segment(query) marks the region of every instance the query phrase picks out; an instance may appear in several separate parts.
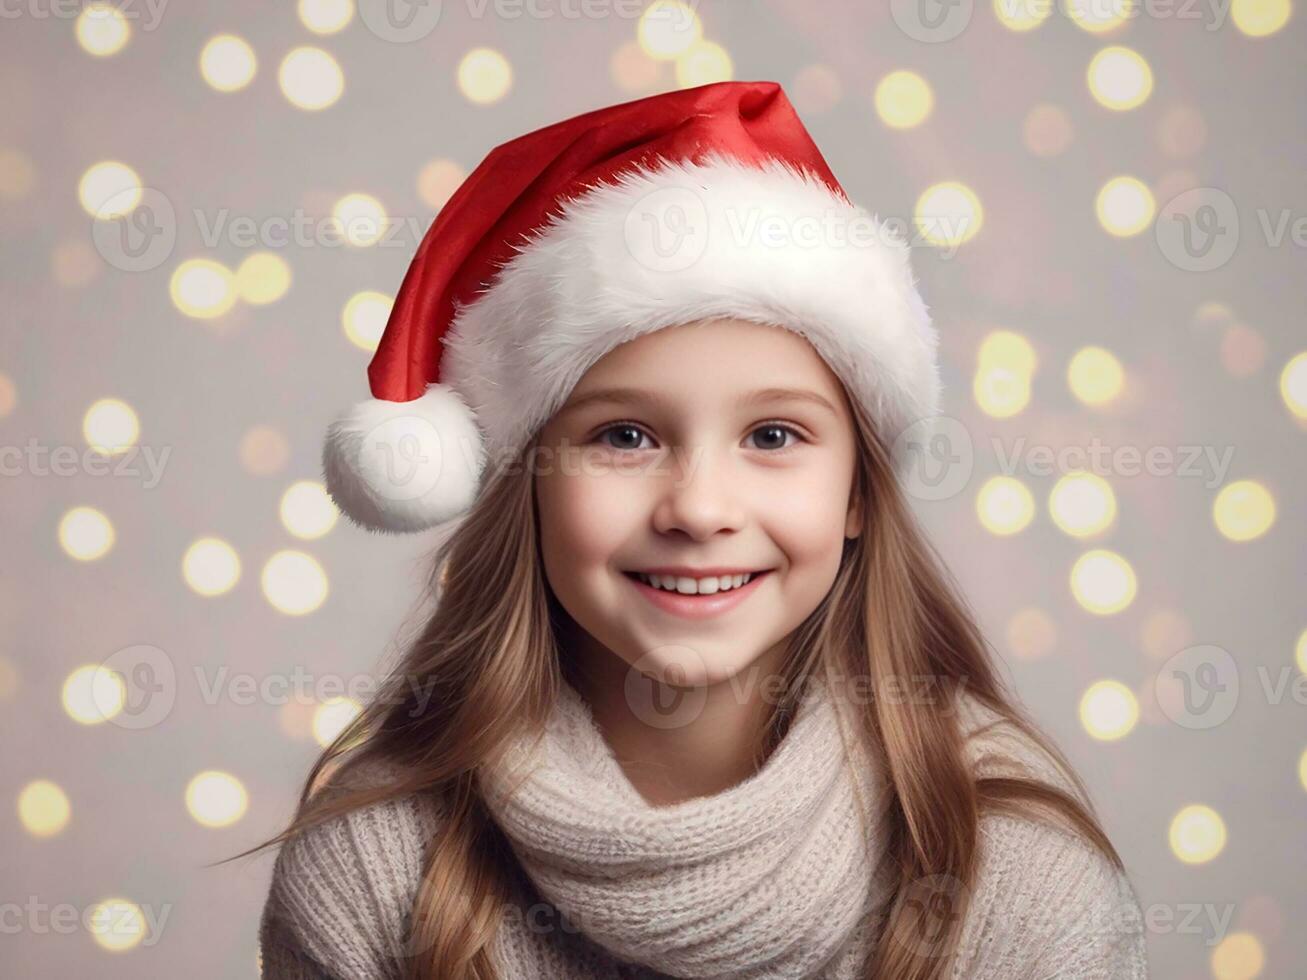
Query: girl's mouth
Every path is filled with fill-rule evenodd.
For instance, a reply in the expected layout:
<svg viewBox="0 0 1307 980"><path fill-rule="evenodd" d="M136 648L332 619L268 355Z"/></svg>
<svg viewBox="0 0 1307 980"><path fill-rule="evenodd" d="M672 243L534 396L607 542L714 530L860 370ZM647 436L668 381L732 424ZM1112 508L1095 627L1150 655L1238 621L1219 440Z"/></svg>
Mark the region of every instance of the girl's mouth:
<svg viewBox="0 0 1307 980"><path fill-rule="evenodd" d="M758 590L760 583L767 579L774 568L753 573L748 581L740 586L710 594L687 594L656 587L643 580L638 573L624 571L623 576L630 581L638 593L660 610L689 619L704 619L719 615L739 605Z"/></svg>

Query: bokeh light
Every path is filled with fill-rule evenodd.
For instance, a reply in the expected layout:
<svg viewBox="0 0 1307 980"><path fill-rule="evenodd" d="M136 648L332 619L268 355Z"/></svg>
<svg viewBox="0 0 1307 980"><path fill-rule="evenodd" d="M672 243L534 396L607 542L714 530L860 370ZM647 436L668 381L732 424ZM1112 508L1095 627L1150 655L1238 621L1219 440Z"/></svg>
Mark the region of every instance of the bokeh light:
<svg viewBox="0 0 1307 980"><path fill-rule="evenodd" d="M1045 611L1037 607L1029 607L1018 611L1012 616L1007 625L1007 640L1014 656L1024 660L1035 660L1046 656L1054 651L1057 640L1057 627L1050 615Z"/></svg>
<svg viewBox="0 0 1307 980"><path fill-rule="evenodd" d="M111 550L115 541L114 528L108 517L98 509L88 506L77 506L67 511L60 520L58 531L58 539L63 550L68 556L79 561L92 561L101 558Z"/></svg>
<svg viewBox="0 0 1307 980"><path fill-rule="evenodd" d="M1266 37L1279 31L1289 20L1292 9L1291 0L1232 0L1229 12L1232 21L1241 32L1250 37Z"/></svg>
<svg viewBox="0 0 1307 980"><path fill-rule="evenodd" d="M923 236L931 243L940 246L955 246L970 240L979 232L983 223L983 209L976 193L960 182L948 181L929 186L919 197L914 208L915 224Z"/></svg>
<svg viewBox="0 0 1307 980"><path fill-rule="evenodd" d="M1095 206L1097 217L1103 229L1115 236L1126 237L1137 235L1149 227L1153 219L1156 208L1154 197L1146 185L1136 178L1129 176L1117 176L1106 182L1101 188L1096 199Z"/></svg>
<svg viewBox="0 0 1307 980"><path fill-rule="evenodd" d="M823 113L830 110L839 103L843 96L843 86L839 76L831 66L823 63L809 64L797 72L790 86L792 101L801 112L812 113Z"/></svg>
<svg viewBox="0 0 1307 980"><path fill-rule="evenodd" d="M1085 472L1067 473L1057 481L1049 495L1049 513L1056 525L1067 534L1077 538L1084 538L1099 534L1111 526L1116 514L1115 496L1108 482L1096 474Z"/></svg>
<svg viewBox="0 0 1307 980"><path fill-rule="evenodd" d="M991 533L1002 536L1014 534L1022 530L1030 524L1035 512L1033 496L1027 487L1020 481L1012 477L996 476L985 482L978 492L976 508L982 526Z"/></svg>
<svg viewBox="0 0 1307 980"><path fill-rule="evenodd" d="M1135 108L1147 100L1153 89L1154 82L1152 72L1146 60L1134 50L1121 46L1110 46L1098 52L1090 62L1087 73L1087 80L1090 91L1097 102L1109 109L1123 111Z"/></svg>
<svg viewBox="0 0 1307 980"><path fill-rule="evenodd" d="M93 403L83 416L83 435L88 445L101 455L118 455L128 451L135 445L139 437L140 428L138 416L129 404L117 398L103 398Z"/></svg>
<svg viewBox="0 0 1307 980"><path fill-rule="evenodd" d="M139 175L129 166L117 160L106 160L94 164L85 171L78 184L78 196L84 210L93 217L104 219L112 219L130 212L140 203L143 192Z"/></svg>
<svg viewBox="0 0 1307 980"><path fill-rule="evenodd" d="M734 76L733 60L725 47L715 42L700 40L692 46L676 60L676 77L679 87L684 89L718 82L731 80Z"/></svg>
<svg viewBox="0 0 1307 980"><path fill-rule="evenodd" d="M1155 660L1165 660L1176 652L1191 644L1193 633L1188 620L1182 612L1174 609L1163 608L1152 611L1146 618L1141 628L1140 642L1146 655Z"/></svg>
<svg viewBox="0 0 1307 980"><path fill-rule="evenodd" d="M305 46L296 48L287 54L280 64L278 78L282 93L294 106L309 111L318 111L329 107L337 102L343 94L345 82L343 71L333 55L317 47Z"/></svg>
<svg viewBox="0 0 1307 980"><path fill-rule="evenodd" d="M352 698L342 696L328 699L316 708L313 716L312 727L313 737L320 746L327 747L362 711L361 703Z"/></svg>
<svg viewBox="0 0 1307 980"><path fill-rule="evenodd" d="M1104 549L1094 549L1084 554L1074 563L1071 573L1071 591L1077 602L1087 611L1100 615L1116 614L1126 608L1134 599L1137 588L1137 580L1132 567L1123 557L1112 551Z"/></svg>
<svg viewBox="0 0 1307 980"><path fill-rule="evenodd" d="M993 418L1007 418L1019 413L1029 404L1031 392L1029 375L1018 373L1002 367L981 367L976 373L973 382L973 395L979 408Z"/></svg>
<svg viewBox="0 0 1307 980"><path fill-rule="evenodd" d="M36 183L36 171L32 159L18 149L0 147L0 200L16 201L29 196Z"/></svg>
<svg viewBox="0 0 1307 980"><path fill-rule="evenodd" d="M365 247L376 244L386 232L387 218L384 206L376 197L362 193L351 193L339 199L334 205L332 214L346 242L352 246Z"/></svg>
<svg viewBox="0 0 1307 980"><path fill-rule="evenodd" d="M198 319L212 319L227 313L236 303L238 296L234 274L224 265L214 260L197 258L183 261L174 271L169 282L170 296L175 307L183 314Z"/></svg>
<svg viewBox="0 0 1307 980"><path fill-rule="evenodd" d="M637 97L651 94L660 87L660 81L663 75L663 63L650 57L636 41L627 41L614 50L609 62L609 75L618 90L630 97Z"/></svg>
<svg viewBox="0 0 1307 980"><path fill-rule="evenodd" d="M242 467L249 473L256 476L267 476L278 472L285 467L289 454L289 445L284 435L274 427L267 425L254 425L243 434L238 446L238 456Z"/></svg>
<svg viewBox="0 0 1307 980"><path fill-rule="evenodd" d="M932 88L920 74L907 70L898 70L886 75L875 88L874 101L877 113L885 124L894 128L903 129L914 127L925 121L931 113L934 103Z"/></svg>
<svg viewBox="0 0 1307 980"><path fill-rule="evenodd" d="M1276 518L1276 504L1273 496L1263 484L1254 480L1239 480L1225 486L1218 493L1213 503L1213 518L1220 533L1232 541L1243 542L1258 538L1269 530Z"/></svg>
<svg viewBox="0 0 1307 980"><path fill-rule="evenodd" d="M1107 33L1119 27L1135 12L1136 0L1063 0L1064 10L1068 17L1079 27L1091 33L1098 34Z"/></svg>
<svg viewBox="0 0 1307 980"><path fill-rule="evenodd" d="M1050 16L1053 6L1052 0L994 0L993 7L994 13L1000 24L1009 29L1019 32L1029 31L1039 26Z"/></svg>
<svg viewBox="0 0 1307 980"><path fill-rule="evenodd" d="M19 793L17 805L19 819L25 831L35 838L48 838L56 836L65 829L71 818L71 804L64 790L54 782L45 778L28 782Z"/></svg>
<svg viewBox="0 0 1307 980"><path fill-rule="evenodd" d="M1255 980L1262 977L1266 962L1266 955L1261 941L1250 932L1241 930L1225 936L1213 947L1210 959L1210 967L1213 980Z"/></svg>
<svg viewBox="0 0 1307 980"><path fill-rule="evenodd" d="M278 611L286 615L297 616L308 614L321 607L328 595L328 581L324 570L312 556L299 551L283 550L273 555L264 565L261 577L261 587L266 600Z"/></svg>
<svg viewBox="0 0 1307 980"><path fill-rule="evenodd" d="M279 300L289 289L292 277L289 265L279 254L262 251L253 253L243 260L235 271L234 288L239 299L253 305L266 305Z"/></svg>
<svg viewBox="0 0 1307 980"><path fill-rule="evenodd" d="M1025 118L1023 125L1023 139L1028 150L1035 155L1041 157L1051 157L1061 154L1069 147L1074 135L1074 128L1071 120L1065 110L1056 105L1041 103L1031 108Z"/></svg>
<svg viewBox="0 0 1307 980"><path fill-rule="evenodd" d="M1159 146L1167 155L1177 158L1189 157L1199 152L1203 148L1207 135L1207 126L1204 116L1198 107L1191 105L1176 105L1167 110L1158 124L1157 141Z"/></svg>
<svg viewBox="0 0 1307 980"><path fill-rule="evenodd" d="M1031 379L1037 365L1037 358L1033 347L1025 337L1016 331L1001 329L990 331L981 342L977 355L977 368L973 381L973 395L979 408L991 417L1005 418L1020 413L1029 402L1031 395Z"/></svg>
<svg viewBox="0 0 1307 980"><path fill-rule="evenodd" d="M313 740L312 724L317 706L314 702L302 700L298 697L292 697L278 710L278 726L287 737L297 740Z"/></svg>
<svg viewBox="0 0 1307 980"><path fill-rule="evenodd" d="M1172 819L1169 830L1169 844L1175 857L1187 864L1196 864L1208 862L1220 854L1226 842L1226 829L1222 817L1211 807L1199 803L1183 807Z"/></svg>
<svg viewBox="0 0 1307 980"><path fill-rule="evenodd" d="M480 105L490 105L502 99L510 90L513 80L512 68L505 56L498 51L487 47L479 47L468 52L459 63L457 70L457 83L460 91L470 102Z"/></svg>
<svg viewBox="0 0 1307 980"><path fill-rule="evenodd" d="M451 160L440 158L431 161L424 165L417 177L417 191L423 202L434 209L441 209L466 178L467 174L463 168Z"/></svg>
<svg viewBox="0 0 1307 980"><path fill-rule="evenodd" d="M1088 687L1079 702L1079 718L1086 732L1092 737L1101 741L1110 741L1122 738L1134 728L1139 718L1139 705L1136 697L1129 687L1119 681L1107 679L1095 682Z"/></svg>
<svg viewBox="0 0 1307 980"><path fill-rule="evenodd" d="M393 297L377 291L368 290L354 294L346 303L342 313L342 323L346 337L359 348L369 351L375 350L382 336L393 306Z"/></svg>
<svg viewBox="0 0 1307 980"><path fill-rule="evenodd" d="M105 2L93 2L86 5L76 20L75 29L77 40L83 50L96 57L107 57L117 54L125 47L131 36L131 26L124 13L118 6Z"/></svg>
<svg viewBox="0 0 1307 980"><path fill-rule="evenodd" d="M1292 414L1301 419L1307 419L1307 352L1300 352L1288 361L1281 373L1279 382L1281 395L1286 406Z"/></svg>
<svg viewBox="0 0 1307 980"><path fill-rule="evenodd" d="M121 952L137 946L146 936L146 920L139 906L127 899L115 897L98 902L91 911L89 917L89 930L97 945L111 952Z"/></svg>
<svg viewBox="0 0 1307 980"><path fill-rule="evenodd" d="M1267 359L1267 344L1260 332L1245 323L1235 322L1228 325L1223 332L1220 342L1220 364L1233 376L1239 378L1248 378L1260 371Z"/></svg>
<svg viewBox="0 0 1307 980"><path fill-rule="evenodd" d="M247 86L255 76L257 69L257 59L253 48L241 37L230 34L220 34L210 39L201 50L199 61L200 72L206 83L219 92L235 92Z"/></svg>
<svg viewBox="0 0 1307 980"><path fill-rule="evenodd" d="M51 249L50 268L52 278L59 286L69 288L81 288L94 281L104 268L104 261L89 243L80 238L64 240Z"/></svg>
<svg viewBox="0 0 1307 980"><path fill-rule="evenodd" d="M1005 329L999 329L988 332L977 349L978 366L982 368L1000 368L1015 374L1032 375L1037 368L1037 358L1035 350L1027 338L1018 332Z"/></svg>
<svg viewBox="0 0 1307 980"><path fill-rule="evenodd" d="M1124 370L1119 361L1111 352L1102 347L1090 346L1081 349L1073 356L1068 365L1067 380L1071 391L1077 399L1088 405L1099 406L1110 402L1119 396L1124 386L1125 376Z"/></svg>
<svg viewBox="0 0 1307 980"><path fill-rule="evenodd" d="M315 33L325 35L337 33L349 24L354 15L355 9L353 0L299 0L297 8L299 18L306 28Z"/></svg>
<svg viewBox="0 0 1307 980"><path fill-rule="evenodd" d="M87 664L74 669L65 679L61 692L62 705L69 718L83 725L95 725L112 719L121 712L126 702L127 690L120 674L99 664Z"/></svg>
<svg viewBox="0 0 1307 980"><path fill-rule="evenodd" d="M643 12L637 26L637 39L639 47L647 57L656 60L677 60L703 39L703 27L698 15L692 7L678 0L654 0Z"/></svg>
<svg viewBox="0 0 1307 980"><path fill-rule="evenodd" d="M212 597L227 593L238 583L241 572L241 565L238 553L233 546L224 540L214 537L203 537L192 543L184 553L182 561L182 576L188 587L201 596Z"/></svg>
<svg viewBox="0 0 1307 980"><path fill-rule="evenodd" d="M207 770L197 774L188 782L184 796L186 808L191 817L203 827L216 828L229 826L240 820L246 813L249 801L247 792L241 781L229 773L219 770Z"/></svg>
<svg viewBox="0 0 1307 980"><path fill-rule="evenodd" d="M314 539L322 537L334 527L340 515L335 503L328 494L324 485L318 481L302 480L291 485L282 496L279 510L282 523L291 534L302 539Z"/></svg>

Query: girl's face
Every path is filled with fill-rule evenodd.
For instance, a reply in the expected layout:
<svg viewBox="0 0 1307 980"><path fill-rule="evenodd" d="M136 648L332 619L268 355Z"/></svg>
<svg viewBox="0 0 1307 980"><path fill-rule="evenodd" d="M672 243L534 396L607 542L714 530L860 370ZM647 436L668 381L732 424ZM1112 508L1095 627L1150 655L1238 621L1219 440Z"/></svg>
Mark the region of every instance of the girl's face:
<svg viewBox="0 0 1307 980"><path fill-rule="evenodd" d="M587 635L582 643L598 656L614 655L627 666L675 686L703 686L727 680L764 658L769 671L788 637L827 595L838 570L845 538L859 535L862 527L852 492L856 449L849 406L841 383L806 340L789 330L736 319L715 319L655 331L616 348L592 366L542 432L534 467L545 573L558 601ZM687 595L687 581L673 594L640 583L631 573L679 567L702 594ZM765 573L739 591L701 588L700 573L719 570Z"/></svg>

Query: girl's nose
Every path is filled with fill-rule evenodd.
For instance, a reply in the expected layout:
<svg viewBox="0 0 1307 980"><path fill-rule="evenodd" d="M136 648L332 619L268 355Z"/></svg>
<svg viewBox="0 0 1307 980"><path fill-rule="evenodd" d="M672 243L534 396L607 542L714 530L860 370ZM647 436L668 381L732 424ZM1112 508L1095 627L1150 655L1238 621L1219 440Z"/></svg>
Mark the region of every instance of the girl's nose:
<svg viewBox="0 0 1307 980"><path fill-rule="evenodd" d="M682 455L677 464L668 468L665 485L660 492L654 512L654 523L660 534L679 530L696 540L704 540L721 531L737 531L748 521L737 479L731 475L729 465L723 461L714 459L707 450Z"/></svg>

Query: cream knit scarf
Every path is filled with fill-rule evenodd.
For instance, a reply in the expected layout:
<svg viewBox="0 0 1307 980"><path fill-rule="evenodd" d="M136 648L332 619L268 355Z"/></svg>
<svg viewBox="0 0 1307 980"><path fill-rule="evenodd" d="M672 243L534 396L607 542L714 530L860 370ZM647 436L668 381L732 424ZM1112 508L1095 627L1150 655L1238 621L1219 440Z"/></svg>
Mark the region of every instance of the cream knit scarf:
<svg viewBox="0 0 1307 980"><path fill-rule="evenodd" d="M519 739L501 766L480 776L486 803L539 892L590 939L619 959L680 977L795 977L816 974L843 950L851 950L857 925L882 911L893 881L878 860L883 851L884 792L869 761L850 766L850 751L860 751L821 680L812 679L784 739L757 773L727 791L665 807L650 806L629 782L579 693L566 681L534 755L528 751L532 737ZM515 794L504 795L526 773Z"/></svg>

